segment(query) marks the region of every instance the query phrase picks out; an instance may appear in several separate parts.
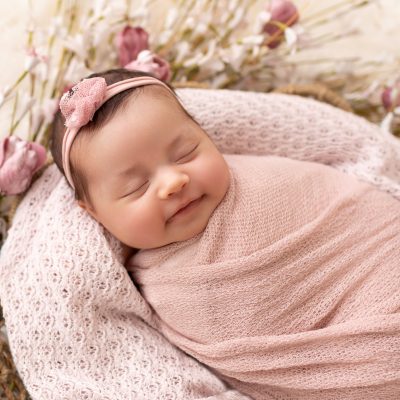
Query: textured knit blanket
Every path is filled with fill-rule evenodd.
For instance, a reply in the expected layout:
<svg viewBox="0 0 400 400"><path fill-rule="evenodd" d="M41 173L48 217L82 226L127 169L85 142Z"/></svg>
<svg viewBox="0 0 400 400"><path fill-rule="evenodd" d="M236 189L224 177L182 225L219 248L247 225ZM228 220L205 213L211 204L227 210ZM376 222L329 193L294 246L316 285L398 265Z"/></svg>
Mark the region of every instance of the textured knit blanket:
<svg viewBox="0 0 400 400"><path fill-rule="evenodd" d="M231 185L224 199L213 213L205 230L194 238L155 249L141 251L130 260L130 269L144 297L156 312L158 328L172 343L218 372L237 389L259 400L274 399L394 399L400 392L400 289L400 202L388 194L325 165L268 156L226 156L231 169Z"/></svg>
<svg viewBox="0 0 400 400"><path fill-rule="evenodd" d="M11 349L18 369L27 388L34 400L63 400L68 399L105 400L206 399L210 400L245 399L242 395L226 387L217 376L172 345L155 330L151 310L136 289L123 265L119 243L109 237L99 225L75 205L73 195L56 168L52 165L32 187L18 208L7 240L0 253L0 296L6 320ZM208 132L223 153L272 154L327 164L367 182L400 199L400 142L362 119L324 104L294 96L230 91L184 89L179 92L188 109Z"/></svg>

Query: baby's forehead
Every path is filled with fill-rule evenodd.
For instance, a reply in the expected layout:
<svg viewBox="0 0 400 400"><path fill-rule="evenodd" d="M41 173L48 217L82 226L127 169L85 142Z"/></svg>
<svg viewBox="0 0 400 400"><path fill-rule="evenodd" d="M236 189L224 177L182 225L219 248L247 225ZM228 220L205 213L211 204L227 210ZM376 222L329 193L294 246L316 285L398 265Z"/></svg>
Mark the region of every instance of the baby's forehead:
<svg viewBox="0 0 400 400"><path fill-rule="evenodd" d="M125 131L125 143L131 144L139 139L145 139L149 132L157 131L161 143L163 141L161 136L170 136L169 134L179 134L179 130L186 131L189 125L198 126L172 91L159 85L149 85L138 88L129 96L124 99L122 103L116 104L116 109L109 109L110 113L105 120L92 134L84 135L86 140L83 140L83 147L86 147L95 141L106 139L109 140L118 136L117 132ZM153 144L156 146L157 142Z"/></svg>
<svg viewBox="0 0 400 400"><path fill-rule="evenodd" d="M173 89L169 89L166 87L159 85L146 85L148 86L141 87L137 97L142 96L149 96L150 100L152 99L156 100L165 101L170 107L171 105L171 110L174 109L179 112L184 114L183 115L191 120L193 120L192 116L189 113L185 108L182 103L179 99L177 95L173 91Z"/></svg>

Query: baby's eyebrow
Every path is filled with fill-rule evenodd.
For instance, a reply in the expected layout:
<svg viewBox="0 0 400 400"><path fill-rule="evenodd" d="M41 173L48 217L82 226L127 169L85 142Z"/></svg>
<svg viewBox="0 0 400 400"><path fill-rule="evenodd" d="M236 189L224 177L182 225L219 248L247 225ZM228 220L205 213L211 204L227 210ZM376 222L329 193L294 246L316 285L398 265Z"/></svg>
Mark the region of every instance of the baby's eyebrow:
<svg viewBox="0 0 400 400"><path fill-rule="evenodd" d="M127 177L132 175L139 174L141 170L140 166L138 165L134 165L122 171L117 174L117 179L123 179Z"/></svg>
<svg viewBox="0 0 400 400"><path fill-rule="evenodd" d="M119 179L123 179L129 176L136 175L134 174L139 174L144 171L140 165L135 164L117 173L116 178ZM167 147L168 152L179 144L187 138L187 135L183 134L180 134L172 140L170 144Z"/></svg>
<svg viewBox="0 0 400 400"><path fill-rule="evenodd" d="M181 134L174 138L174 140L168 145L167 150L169 151L173 148L178 144L186 139L188 135L182 134Z"/></svg>

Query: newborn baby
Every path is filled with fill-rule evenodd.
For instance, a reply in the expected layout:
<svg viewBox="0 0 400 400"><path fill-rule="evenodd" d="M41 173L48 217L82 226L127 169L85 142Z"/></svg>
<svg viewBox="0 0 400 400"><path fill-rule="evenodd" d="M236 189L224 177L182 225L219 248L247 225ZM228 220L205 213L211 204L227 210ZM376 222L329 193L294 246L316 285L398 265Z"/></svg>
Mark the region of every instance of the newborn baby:
<svg viewBox="0 0 400 400"><path fill-rule="evenodd" d="M155 311L158 329L172 342L197 359L211 367L234 387L256 399L334 399L394 399L394 393L399 393L399 315L400 203L388 195L326 166L274 157L226 156L231 172L231 184L224 199L211 216L205 230L191 239L155 249L139 251L130 261L129 268L143 295ZM181 220L196 218L196 208L180 216Z"/></svg>
<svg viewBox="0 0 400 400"><path fill-rule="evenodd" d="M53 157L75 192L78 204L123 243L132 255L126 264L142 294L154 309L156 326L171 342L212 369L235 388L257 399L392 399L400 392L399 341L400 324L399 309L400 203L390 196L326 166L276 157L222 155L205 132L178 102L172 90L159 80L119 69L84 80L62 99L61 106L67 129L56 123L53 139Z"/></svg>

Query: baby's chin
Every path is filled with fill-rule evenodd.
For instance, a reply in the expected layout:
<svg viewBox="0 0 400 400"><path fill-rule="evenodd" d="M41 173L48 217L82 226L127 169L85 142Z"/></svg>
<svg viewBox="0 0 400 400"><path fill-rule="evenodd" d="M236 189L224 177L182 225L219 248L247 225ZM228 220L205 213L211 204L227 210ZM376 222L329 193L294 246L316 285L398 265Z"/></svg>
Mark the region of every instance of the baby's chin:
<svg viewBox="0 0 400 400"><path fill-rule="evenodd" d="M189 231L184 232L180 232L175 235L170 235L162 240L156 241L149 243L142 243L142 246L139 248L135 248L129 247L133 251L132 255L136 253L137 251L142 250L150 250L159 248L173 244L183 242L194 238L200 234L206 229L207 223L201 226L197 226L196 228Z"/></svg>
<svg viewBox="0 0 400 400"><path fill-rule="evenodd" d="M137 248L134 248L125 244L121 242L122 252L122 256L124 260L127 260L139 251Z"/></svg>

